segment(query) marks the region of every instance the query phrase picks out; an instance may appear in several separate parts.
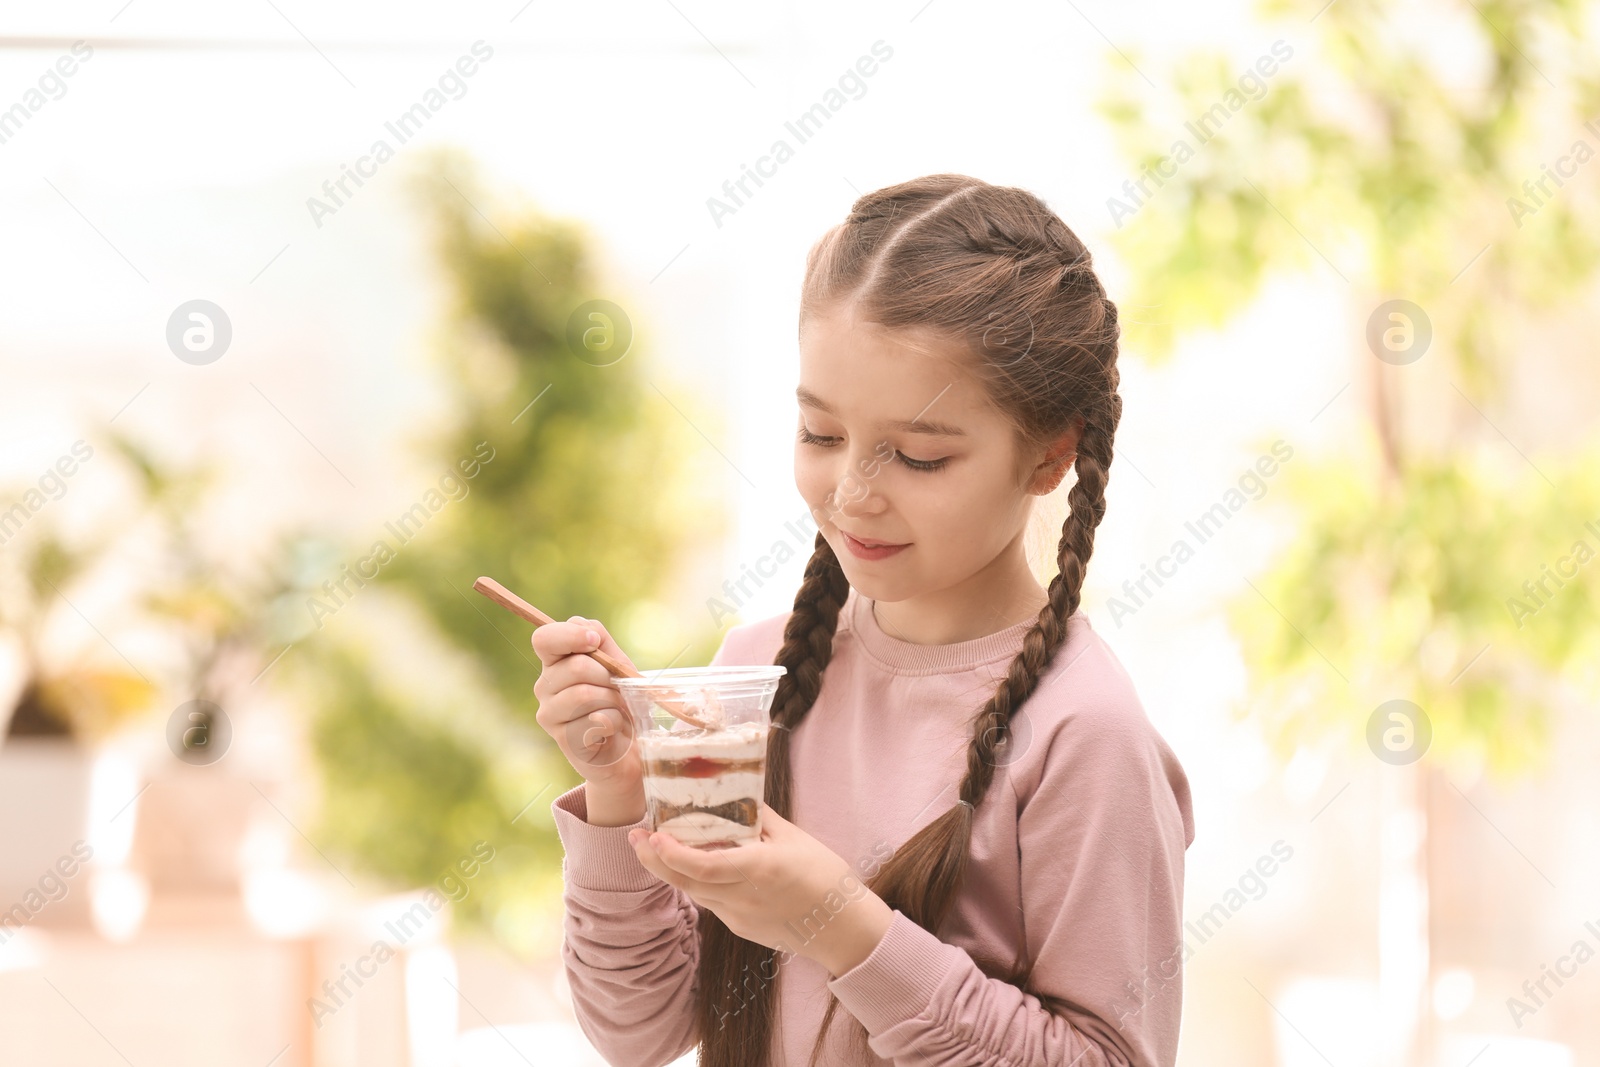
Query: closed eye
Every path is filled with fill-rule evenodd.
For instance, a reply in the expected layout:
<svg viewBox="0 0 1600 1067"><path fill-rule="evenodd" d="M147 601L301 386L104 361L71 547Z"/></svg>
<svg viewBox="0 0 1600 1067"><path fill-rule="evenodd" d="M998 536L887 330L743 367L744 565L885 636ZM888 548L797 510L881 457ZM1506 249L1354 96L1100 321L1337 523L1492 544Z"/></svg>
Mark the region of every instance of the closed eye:
<svg viewBox="0 0 1600 1067"><path fill-rule="evenodd" d="M897 451L895 456L909 469L921 472L932 472L943 468L949 462L949 457L926 461L913 459ZM832 447L840 438L828 436L820 436L812 433L802 424L798 431L798 439L800 443L822 447Z"/></svg>
<svg viewBox="0 0 1600 1067"><path fill-rule="evenodd" d="M804 444L817 445L823 447L828 447L837 442L838 438L813 435L803 424L799 429L799 441Z"/></svg>
<svg viewBox="0 0 1600 1067"><path fill-rule="evenodd" d="M914 460L901 453L895 453L900 461L910 469L925 472L938 471L948 463L948 457L930 461L924 461Z"/></svg>

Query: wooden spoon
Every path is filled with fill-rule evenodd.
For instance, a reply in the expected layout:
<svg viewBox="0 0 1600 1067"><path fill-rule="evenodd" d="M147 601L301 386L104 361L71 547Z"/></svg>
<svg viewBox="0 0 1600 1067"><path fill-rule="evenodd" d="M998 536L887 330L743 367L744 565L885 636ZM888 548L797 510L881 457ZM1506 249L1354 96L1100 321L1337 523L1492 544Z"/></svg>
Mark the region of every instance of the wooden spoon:
<svg viewBox="0 0 1600 1067"><path fill-rule="evenodd" d="M553 623L554 619L518 596L493 579L481 575L475 582L473 588L486 597L537 626ZM652 695L651 700L682 721L697 728L710 730L721 729L721 707L714 691L707 691L709 707L699 707L691 703L682 703ZM596 649L585 654L597 660L611 675L619 677L642 678L646 677L628 664L600 650Z"/></svg>

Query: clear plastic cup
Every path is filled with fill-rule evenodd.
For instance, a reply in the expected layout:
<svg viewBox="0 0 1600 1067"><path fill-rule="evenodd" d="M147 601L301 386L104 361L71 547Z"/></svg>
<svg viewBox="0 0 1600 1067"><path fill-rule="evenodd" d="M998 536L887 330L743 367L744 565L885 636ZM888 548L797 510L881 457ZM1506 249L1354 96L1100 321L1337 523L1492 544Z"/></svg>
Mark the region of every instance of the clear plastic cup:
<svg viewBox="0 0 1600 1067"><path fill-rule="evenodd" d="M651 672L641 678L612 678L629 711L642 765L648 824L689 846L704 849L733 847L759 840L770 710L784 666L731 666L669 669ZM658 698L693 707L719 709L720 728L697 728L675 717L658 703Z"/></svg>

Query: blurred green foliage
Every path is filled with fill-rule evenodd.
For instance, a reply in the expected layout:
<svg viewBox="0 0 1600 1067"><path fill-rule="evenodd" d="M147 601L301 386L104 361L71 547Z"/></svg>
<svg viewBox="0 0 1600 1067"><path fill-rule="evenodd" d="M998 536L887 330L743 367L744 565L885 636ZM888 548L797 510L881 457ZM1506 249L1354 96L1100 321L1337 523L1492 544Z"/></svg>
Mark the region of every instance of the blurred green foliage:
<svg viewBox="0 0 1600 1067"><path fill-rule="evenodd" d="M1470 383L1481 385L1514 343L1515 312L1553 302L1583 286L1600 260L1600 184L1579 177L1535 202L1523 186L1581 138L1600 143L1584 124L1600 119L1600 49L1574 34L1588 5L1582 0L1491 0L1412 19L1379 5L1339 0L1318 12L1295 0L1264 0L1260 54L1187 52L1166 77L1177 93L1175 110L1119 58L1097 107L1109 120L1135 183L1184 141L1195 155L1146 178L1149 196L1114 193L1136 213L1119 221L1115 242L1133 270L1128 345L1157 359L1168 354L1182 331L1220 326L1255 298L1268 274L1289 267L1336 272L1346 282L1415 301L1428 311ZM1266 86L1263 96L1239 85L1247 73ZM1513 197L1537 208L1531 217L1512 212ZM1292 53L1286 61L1271 52L1273 37Z"/></svg>
<svg viewBox="0 0 1600 1067"><path fill-rule="evenodd" d="M715 428L715 419L684 397L666 403L646 372L641 322L625 357L580 355L568 347L568 318L588 300L614 298L598 277L589 240L578 227L529 210L495 211L465 158L441 152L416 175L414 189L432 234L452 310L436 341L450 392L448 424L427 440L418 500L453 472L462 486L403 544L387 526L373 531L394 553L350 600L350 614L320 586L372 552L364 543L335 546L304 539L291 565L299 588L279 606L280 625L301 631L283 666L311 713L311 737L324 789L317 841L352 866L401 888L431 884L481 838L497 850L454 913L521 951L547 950L558 923L561 852L549 811L550 801L579 780L535 721L538 662L529 642L532 627L471 590L478 575L492 576L558 620L579 614L603 622L641 669L707 662L721 638L701 613L676 607L672 587L687 551L713 545L725 526L720 481L694 475L705 445L693 425ZM312 600L337 608L337 617L306 622Z"/></svg>
<svg viewBox="0 0 1600 1067"><path fill-rule="evenodd" d="M1191 50L1169 72L1178 103L1171 108L1123 58L1107 56L1114 73L1099 104L1144 189L1120 189L1108 203L1132 280L1127 347L1157 361L1167 357L1182 334L1222 326L1256 299L1271 273L1308 269L1347 295L1357 324L1385 298L1413 300L1431 317L1435 337L1425 359L1445 362L1473 393L1494 392L1519 354L1521 328L1543 309L1591 285L1600 256L1600 185L1582 178L1537 187L1552 162L1600 139L1600 56L1579 30L1590 6L1576 0L1491 0L1411 18L1406 11L1346 1L1322 6L1265 0L1258 57ZM1439 754L1482 760L1501 775L1528 769L1547 739L1556 676L1593 686L1596 566L1582 568L1529 618L1511 603L1579 540L1600 547L1600 465L1591 455L1494 465L1460 440L1426 441L1406 424L1403 387L1416 367L1374 367L1373 436L1351 443L1341 456L1292 471L1296 536L1281 558L1231 608L1255 690L1248 710L1261 716L1282 754L1334 734L1359 744L1367 714L1382 700L1410 698L1431 716ZM1347 342L1355 360L1375 362L1358 331Z"/></svg>
<svg viewBox="0 0 1600 1067"><path fill-rule="evenodd" d="M1258 678L1250 710L1284 752L1289 752L1311 732L1329 727L1361 745L1367 716L1379 700L1400 696L1421 706L1430 718L1436 748L1508 777L1536 763L1549 739L1548 710L1556 698L1547 679L1552 671L1577 677L1600 666L1600 465L1580 462L1554 472L1556 481L1506 475L1500 465L1418 460L1409 466L1403 491L1389 492L1370 472L1373 465L1334 460L1284 472L1301 531L1281 560L1233 605L1232 620Z"/></svg>

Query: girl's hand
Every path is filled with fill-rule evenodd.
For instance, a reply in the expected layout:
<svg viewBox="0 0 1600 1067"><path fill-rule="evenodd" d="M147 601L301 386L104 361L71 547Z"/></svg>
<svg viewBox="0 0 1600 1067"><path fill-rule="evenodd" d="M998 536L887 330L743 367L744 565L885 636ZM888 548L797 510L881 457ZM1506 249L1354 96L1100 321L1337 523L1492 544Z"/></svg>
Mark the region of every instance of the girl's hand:
<svg viewBox="0 0 1600 1067"><path fill-rule="evenodd" d="M642 864L658 877L687 893L695 903L714 912L734 934L785 953L795 953L818 961L836 977L860 963L880 941L895 914L885 902L863 884L845 860L763 803L761 809L762 835L758 842L727 849L701 850L684 845L667 833L635 829L628 835Z"/></svg>
<svg viewBox="0 0 1600 1067"><path fill-rule="evenodd" d="M605 667L584 653L598 649L632 665L628 658L599 622L575 616L565 622L554 622L535 628L531 642L544 667L533 688L539 705L535 720L554 740L571 765L592 786L588 791L591 823L600 799L637 801L638 811L616 825L638 820L643 812L642 768L633 739L632 721Z"/></svg>

